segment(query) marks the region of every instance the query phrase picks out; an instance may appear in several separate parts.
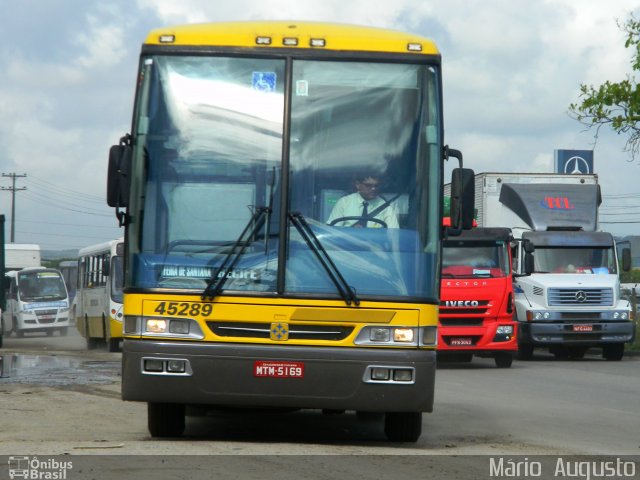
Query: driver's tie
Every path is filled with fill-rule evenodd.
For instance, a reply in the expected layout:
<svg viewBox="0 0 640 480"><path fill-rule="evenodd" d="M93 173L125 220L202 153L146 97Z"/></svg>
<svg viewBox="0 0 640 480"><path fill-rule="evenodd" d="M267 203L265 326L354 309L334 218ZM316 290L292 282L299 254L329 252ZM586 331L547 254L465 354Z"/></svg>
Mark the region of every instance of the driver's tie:
<svg viewBox="0 0 640 480"><path fill-rule="evenodd" d="M363 206L362 215L362 219L358 220L355 225L356 226L365 227L367 226L367 222L366 218L368 217L368 207L369 203L365 200L362 204Z"/></svg>

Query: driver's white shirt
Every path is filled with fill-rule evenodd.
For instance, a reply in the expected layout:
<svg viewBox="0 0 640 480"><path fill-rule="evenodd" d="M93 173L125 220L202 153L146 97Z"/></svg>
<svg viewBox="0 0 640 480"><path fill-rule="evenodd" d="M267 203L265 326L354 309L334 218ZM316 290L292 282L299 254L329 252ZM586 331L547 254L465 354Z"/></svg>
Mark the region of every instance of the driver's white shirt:
<svg viewBox="0 0 640 480"><path fill-rule="evenodd" d="M363 205L365 201L359 192L342 197L337 201L327 221L328 225L334 220L343 217L361 217L363 210ZM384 222L388 228L399 228L398 218L398 214L394 204L392 203L373 217ZM386 202L380 196L368 201L368 212L370 213ZM358 220L354 219L339 222L334 225L338 226L353 226ZM367 227L372 228L380 228L384 226L376 222L367 222Z"/></svg>

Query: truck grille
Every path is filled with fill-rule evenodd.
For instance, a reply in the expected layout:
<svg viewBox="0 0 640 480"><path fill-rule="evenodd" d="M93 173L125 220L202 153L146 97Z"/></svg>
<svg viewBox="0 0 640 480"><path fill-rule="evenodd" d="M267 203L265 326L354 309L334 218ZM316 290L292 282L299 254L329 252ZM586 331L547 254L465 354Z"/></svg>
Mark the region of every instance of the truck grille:
<svg viewBox="0 0 640 480"><path fill-rule="evenodd" d="M566 289L558 288L549 289L549 306L564 306L568 305L577 306L613 306L613 289L609 288L583 288L585 289L575 288Z"/></svg>
<svg viewBox="0 0 640 480"><path fill-rule="evenodd" d="M442 326L483 326L483 317L472 318L468 318L462 317L464 318L456 317L452 318L440 317L439 320Z"/></svg>
<svg viewBox="0 0 640 480"><path fill-rule="evenodd" d="M349 327L332 325L328 326L324 325L304 325L288 324L288 336L289 340L316 340L339 341L349 336L353 330L353 327ZM271 323L241 322L207 322L208 326L213 333L221 337L252 338L269 339L271 334Z"/></svg>

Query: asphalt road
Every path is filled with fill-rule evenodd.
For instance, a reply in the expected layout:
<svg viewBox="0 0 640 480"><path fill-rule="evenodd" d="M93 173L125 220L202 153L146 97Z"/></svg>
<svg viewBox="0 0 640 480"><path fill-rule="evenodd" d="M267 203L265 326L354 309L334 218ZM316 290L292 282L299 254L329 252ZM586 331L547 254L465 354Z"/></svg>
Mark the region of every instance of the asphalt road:
<svg viewBox="0 0 640 480"><path fill-rule="evenodd" d="M424 415L423 435L416 444L395 444L386 442L381 419L361 420L352 413L332 414L310 411L282 414L228 413L188 418L185 436L177 440L156 440L149 437L146 427L146 405L121 401L119 395L119 354L97 350L87 351L83 340L72 329L68 337L8 337L1 352L5 372L0 384L3 425L0 429L0 455L125 455L232 455L237 456L346 455L405 458L409 455L445 455L431 467L438 471L437 462L446 462L454 455L512 456L553 455L640 455L640 356L627 356L620 362L609 362L590 352L583 360L558 361L546 354L537 354L533 361L515 362L511 369L496 369L492 359L476 359L468 364L440 363L436 379L436 399L433 413ZM371 475L380 467L375 461L365 468ZM315 466L312 471L323 472L329 463ZM454 478L467 478L464 468ZM276 462L273 466L275 475L283 464ZM418 463L413 466L418 470L426 467Z"/></svg>

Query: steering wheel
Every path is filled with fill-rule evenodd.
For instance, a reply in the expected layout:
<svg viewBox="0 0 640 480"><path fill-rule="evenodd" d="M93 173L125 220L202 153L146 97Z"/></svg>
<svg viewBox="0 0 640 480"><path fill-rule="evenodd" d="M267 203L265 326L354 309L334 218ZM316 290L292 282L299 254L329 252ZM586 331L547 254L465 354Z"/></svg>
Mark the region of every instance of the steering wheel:
<svg viewBox="0 0 640 480"><path fill-rule="evenodd" d="M356 223L350 227L355 227L358 221L362 221L371 222L379 224L384 228L388 228L387 223L382 220L376 218L372 218L360 216L346 216L344 217L340 217L333 220L328 224L333 227L337 223L345 221L355 220Z"/></svg>

